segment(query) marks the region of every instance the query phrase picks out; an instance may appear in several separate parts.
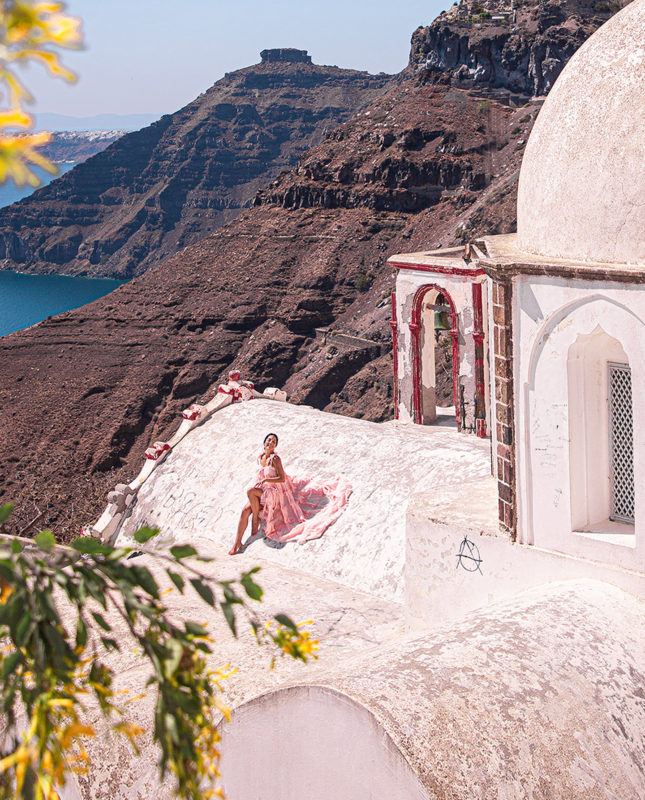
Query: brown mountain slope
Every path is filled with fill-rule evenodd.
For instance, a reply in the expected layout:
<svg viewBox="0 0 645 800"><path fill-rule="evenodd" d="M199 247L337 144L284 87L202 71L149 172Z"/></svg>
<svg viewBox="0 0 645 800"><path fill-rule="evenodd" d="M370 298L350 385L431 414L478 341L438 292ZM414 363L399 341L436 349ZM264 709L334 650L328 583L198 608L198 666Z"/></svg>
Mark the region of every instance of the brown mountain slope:
<svg viewBox="0 0 645 800"><path fill-rule="evenodd" d="M95 516L108 488L138 470L144 450L152 439L167 437L178 421L178 413L235 364L260 386L286 384L296 399L378 420L391 415L390 358L388 350L387 299L391 282L384 260L394 252L452 242L458 225L488 197L486 228L511 228L512 183L501 191L500 205L488 201L507 176L516 172L521 152L510 129L527 130L536 108L515 111L471 97L466 92L407 81L309 153L295 174L285 176L258 198L258 205L198 244L188 248L96 302L0 340L0 414L2 501L13 498L20 507L14 525L25 526L39 511L62 533ZM319 194L321 165L338 176L324 178L335 208L300 208L287 200L293 186L303 198ZM346 333L373 339L375 345L334 347L315 338L315 328L330 324Z"/></svg>
<svg viewBox="0 0 645 800"><path fill-rule="evenodd" d="M295 164L300 154L322 139L324 133L385 92L393 83L393 77L312 64L298 51L263 51L262 63L226 75L191 104L141 130L126 134L107 149L22 201L0 211L0 257L3 268L23 271L125 278L144 273L147 268L234 218L270 178Z"/></svg>
<svg viewBox="0 0 645 800"><path fill-rule="evenodd" d="M425 74L409 78L338 129L302 158L298 167L258 193L255 206L198 244L192 245L94 304L0 339L0 458L1 502L14 498L19 508L13 524L20 530L40 512L62 537L97 515L108 488L138 472L145 447L154 439L166 439L178 423L178 413L234 365L259 385L285 385L293 399L347 414L385 420L391 413L391 370L387 303L392 277L384 262L390 254L451 244L478 233L509 232L515 225L515 187L523 148L539 104L515 109L451 86L443 72L435 83ZM330 329L326 336L315 331L323 325Z"/></svg>

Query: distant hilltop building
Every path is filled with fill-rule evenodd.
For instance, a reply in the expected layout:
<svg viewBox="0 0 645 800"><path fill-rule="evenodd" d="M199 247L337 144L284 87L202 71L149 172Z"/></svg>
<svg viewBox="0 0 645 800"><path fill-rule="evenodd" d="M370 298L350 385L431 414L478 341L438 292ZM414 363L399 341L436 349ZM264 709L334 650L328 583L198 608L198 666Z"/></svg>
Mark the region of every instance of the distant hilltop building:
<svg viewBox="0 0 645 800"><path fill-rule="evenodd" d="M483 15L494 19L505 20L511 16L514 8L514 4L513 0L461 0L460 5L455 4L445 12L449 17L458 18L469 18L474 16Z"/></svg>
<svg viewBox="0 0 645 800"><path fill-rule="evenodd" d="M312 60L307 51L293 48L277 48L273 49L266 49L260 52L262 63L304 63L311 64Z"/></svg>

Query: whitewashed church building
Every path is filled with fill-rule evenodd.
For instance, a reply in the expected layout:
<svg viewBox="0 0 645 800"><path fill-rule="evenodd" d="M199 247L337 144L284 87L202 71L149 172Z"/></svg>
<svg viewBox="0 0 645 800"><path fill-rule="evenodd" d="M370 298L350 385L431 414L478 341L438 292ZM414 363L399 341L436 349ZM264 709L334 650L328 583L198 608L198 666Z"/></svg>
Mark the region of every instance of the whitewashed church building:
<svg viewBox="0 0 645 800"><path fill-rule="evenodd" d="M575 54L545 101L527 145L519 179L517 235L485 237L459 249L398 255L388 261L398 271L392 323L396 346L395 365L397 418L432 426L435 420L435 328L449 327L453 345L453 405L458 428L491 439L493 469L498 485L499 521L516 541L645 573L645 128L645 3L634 2L604 26ZM437 297L446 308L447 327Z"/></svg>
<svg viewBox="0 0 645 800"><path fill-rule="evenodd" d="M152 443L139 476L111 491L104 514L87 533L134 548L133 532L144 523L161 529L156 546L186 541L214 559L209 568L219 580L261 564L265 614L285 611L298 621L313 618L312 634L320 640L320 660L307 666L279 660L271 671L251 636L232 639L218 610L201 606L189 591L167 595L178 619L204 618L217 644L212 666L230 662L239 668L226 687L233 718L221 728L223 786L230 800L552 800L643 800L645 796L645 141L645 0L634 0L593 35L567 65L542 107L528 143L520 175L517 235L480 238L459 249L396 255L388 261L398 271L392 309L397 422L371 423L290 404L278 388L258 392L235 372L205 405L192 404L170 441ZM346 508L320 539L277 547L259 535L246 540L239 556L228 555L264 434L279 432L281 457L288 475L312 475L322 482L342 476L352 488ZM61 800L172 799L171 780L159 781L156 750L148 737L137 756L97 738L88 744L94 766L87 776L71 776ZM143 729L155 712L142 660L126 652L105 654L121 685L145 695L132 709ZM452 356L452 393L448 408L438 408L435 347ZM137 561L165 580L156 558L145 554Z"/></svg>

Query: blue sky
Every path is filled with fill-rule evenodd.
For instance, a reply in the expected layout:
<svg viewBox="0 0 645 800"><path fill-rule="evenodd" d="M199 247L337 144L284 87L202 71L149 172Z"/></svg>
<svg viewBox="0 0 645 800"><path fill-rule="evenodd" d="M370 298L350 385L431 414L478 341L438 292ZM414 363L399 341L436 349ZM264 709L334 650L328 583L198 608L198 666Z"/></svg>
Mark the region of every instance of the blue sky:
<svg viewBox="0 0 645 800"><path fill-rule="evenodd" d="M87 48L83 52L67 54L66 63L78 73L79 81L72 87L46 77L41 67L30 67L24 76L37 101L32 110L82 116L104 113L165 113L174 111L201 93L225 73L259 61L260 49L275 47L295 47L308 50L315 63L395 73L407 64L411 32L419 25L427 24L452 3L445 0L406 0L398 3L387 0L317 0L313 2L289 0L230 0L68 0L68 11L83 18Z"/></svg>

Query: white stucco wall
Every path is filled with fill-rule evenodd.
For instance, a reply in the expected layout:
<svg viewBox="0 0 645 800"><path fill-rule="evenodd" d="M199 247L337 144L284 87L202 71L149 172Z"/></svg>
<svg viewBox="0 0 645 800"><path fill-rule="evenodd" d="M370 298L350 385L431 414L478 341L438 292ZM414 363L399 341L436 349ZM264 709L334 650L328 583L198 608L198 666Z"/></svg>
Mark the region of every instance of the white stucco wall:
<svg viewBox="0 0 645 800"><path fill-rule="evenodd" d="M387 798L418 800L420 785L431 800L639 800L645 795L643 672L643 602L602 583L585 580L559 583L522 593L510 600L362 654L317 675L309 689L285 687L271 697L261 696L234 712L230 731L223 742L223 767L230 800L288 800L302 796L315 800L383 800ZM397 749L419 779L417 785L398 758Z"/></svg>
<svg viewBox="0 0 645 800"><path fill-rule="evenodd" d="M643 481L645 466L645 370L645 289L637 286L523 276L516 279L514 297L514 359L519 502L518 531L520 541L645 572L645 535L642 510L645 499ZM632 371L635 496L636 517L635 528L618 523L596 526L597 533L572 532L570 457L570 427L568 357L570 348L582 336L587 336L599 328L622 347ZM572 380L571 391L583 391L582 382ZM598 456L598 470L607 469Z"/></svg>
<svg viewBox="0 0 645 800"><path fill-rule="evenodd" d="M280 437L278 450L288 475L312 477L319 482L341 477L353 487L345 512L319 539L300 545L290 543L278 547L259 536L248 547L249 556L300 569L388 599L401 600L406 508L409 494L437 485L485 476L489 468L488 443L441 427L404 426L393 422L379 424L326 413L307 407L261 400L232 405L217 413L178 444L141 489L130 516L124 524L118 543L132 543L131 533L144 523L161 528L163 534L154 542L190 541L203 552L223 557L230 549L248 487L253 485L257 471L256 459L264 437L271 430Z"/></svg>
<svg viewBox="0 0 645 800"><path fill-rule="evenodd" d="M323 687L310 686L293 688L261 697L235 710L230 724L222 726L222 763L223 785L229 800L251 800L259 797L277 800L325 799L342 800L426 800L430 798L406 760L375 717L362 705L340 693Z"/></svg>
<svg viewBox="0 0 645 800"><path fill-rule="evenodd" d="M645 600L645 575L583 558L566 557L558 553L535 546L513 543L508 536L499 532L497 518L497 486L492 476L456 485L441 487L410 497L406 519L406 554L404 578L405 617L412 628L435 625L460 619L475 611L518 596L529 588L544 587L559 581L588 578L614 585ZM464 545L464 537L468 537L468 544Z"/></svg>

